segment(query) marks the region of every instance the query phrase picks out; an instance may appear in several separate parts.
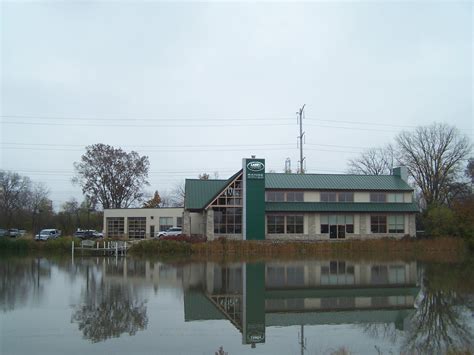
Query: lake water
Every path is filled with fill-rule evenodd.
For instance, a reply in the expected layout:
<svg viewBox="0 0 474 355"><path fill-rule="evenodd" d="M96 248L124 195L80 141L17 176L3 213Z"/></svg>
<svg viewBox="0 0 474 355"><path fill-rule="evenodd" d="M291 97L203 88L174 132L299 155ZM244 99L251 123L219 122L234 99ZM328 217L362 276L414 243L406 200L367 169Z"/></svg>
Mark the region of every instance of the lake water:
<svg viewBox="0 0 474 355"><path fill-rule="evenodd" d="M434 264L399 260L385 261L323 260L222 264L211 262L167 264L163 262L140 259L89 257L71 259L2 257L0 264L0 351L1 355L20 354L217 354L221 348L221 354L357 354L444 353L448 349L473 349L474 297L473 262Z"/></svg>

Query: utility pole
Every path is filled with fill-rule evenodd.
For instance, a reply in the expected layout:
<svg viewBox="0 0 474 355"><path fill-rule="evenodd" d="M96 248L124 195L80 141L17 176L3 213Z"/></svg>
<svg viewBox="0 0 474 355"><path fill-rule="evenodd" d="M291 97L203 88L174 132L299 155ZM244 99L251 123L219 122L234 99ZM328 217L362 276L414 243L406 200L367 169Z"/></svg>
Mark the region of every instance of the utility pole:
<svg viewBox="0 0 474 355"><path fill-rule="evenodd" d="M303 127L302 122L304 109L305 107L305 103L299 110L297 113L298 117L299 124L300 130L300 134L297 138L299 139L300 157L299 163L300 165L299 172L300 174L304 174L305 169L304 168L304 162L305 158L303 155L303 139L305 132L303 132Z"/></svg>
<svg viewBox="0 0 474 355"><path fill-rule="evenodd" d="M302 323L301 328L301 332L298 334L300 339L298 343L299 343L301 351L301 355L304 355L304 353L306 349L306 338L304 336L304 326Z"/></svg>

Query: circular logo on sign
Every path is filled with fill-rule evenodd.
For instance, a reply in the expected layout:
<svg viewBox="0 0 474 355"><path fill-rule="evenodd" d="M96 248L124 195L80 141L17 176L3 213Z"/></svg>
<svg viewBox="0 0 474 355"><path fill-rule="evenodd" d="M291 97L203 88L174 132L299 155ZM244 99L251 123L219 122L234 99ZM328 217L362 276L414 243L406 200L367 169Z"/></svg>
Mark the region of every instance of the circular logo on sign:
<svg viewBox="0 0 474 355"><path fill-rule="evenodd" d="M258 161L252 161L254 162L249 162L247 165L248 170L252 171L257 172L264 170L265 167L263 163Z"/></svg>

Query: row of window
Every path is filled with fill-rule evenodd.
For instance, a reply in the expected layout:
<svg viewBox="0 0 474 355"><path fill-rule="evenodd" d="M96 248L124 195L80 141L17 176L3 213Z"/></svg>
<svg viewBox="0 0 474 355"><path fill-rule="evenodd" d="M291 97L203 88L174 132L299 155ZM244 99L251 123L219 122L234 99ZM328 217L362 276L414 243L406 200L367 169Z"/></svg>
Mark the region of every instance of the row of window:
<svg viewBox="0 0 474 355"><path fill-rule="evenodd" d="M266 202L304 202L304 191L266 191ZM343 191L339 192L331 191L322 191L320 194L320 202L354 202L354 192ZM400 203L404 202L404 193L399 193L372 192L374 193L370 193L370 202L381 203Z"/></svg>
<svg viewBox="0 0 474 355"><path fill-rule="evenodd" d="M332 214L333 215L322 214L320 218L320 234L329 234L330 239L341 238L345 238L346 234L350 234L354 233L354 215ZM267 215L267 234L304 234L304 215L284 215L276 214L274 215ZM371 233L405 233L405 222L404 215L372 215L370 218L370 227Z"/></svg>
<svg viewBox="0 0 474 355"><path fill-rule="evenodd" d="M271 202L304 202L304 193L301 191L267 191L266 194L266 201Z"/></svg>
<svg viewBox="0 0 474 355"><path fill-rule="evenodd" d="M304 234L304 215L267 215L267 233L272 234L285 234L283 233L292 234Z"/></svg>
<svg viewBox="0 0 474 355"><path fill-rule="evenodd" d="M146 217L127 217L128 231L128 238L145 238L147 230L146 229ZM125 217L108 217L106 222L107 224L107 237L123 237L125 233ZM159 217L159 231L164 231L174 226L174 217ZM182 225L182 217L176 217L176 226L181 227ZM154 227L152 224L150 231L150 235L154 234Z"/></svg>

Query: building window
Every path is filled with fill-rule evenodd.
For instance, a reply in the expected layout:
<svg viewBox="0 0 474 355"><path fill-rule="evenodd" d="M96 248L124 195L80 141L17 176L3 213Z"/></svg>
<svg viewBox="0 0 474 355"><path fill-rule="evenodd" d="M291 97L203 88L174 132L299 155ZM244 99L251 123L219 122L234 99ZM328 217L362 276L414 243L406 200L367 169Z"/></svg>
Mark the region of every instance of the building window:
<svg viewBox="0 0 474 355"><path fill-rule="evenodd" d="M404 216L402 215L390 215L392 216L388 216L388 229L389 233L404 233Z"/></svg>
<svg viewBox="0 0 474 355"><path fill-rule="evenodd" d="M214 208L214 233L219 234L242 234L242 208L231 208L229 207L225 208L219 207L221 208Z"/></svg>
<svg viewBox="0 0 474 355"><path fill-rule="evenodd" d="M387 231L387 218L386 216L374 215L376 216L371 216L371 232L374 233L386 233Z"/></svg>
<svg viewBox="0 0 474 355"><path fill-rule="evenodd" d="M182 223L183 217L177 217L176 220L177 221L176 224L177 227L182 227Z"/></svg>
<svg viewBox="0 0 474 355"><path fill-rule="evenodd" d="M403 193L391 193L387 195L387 202L394 203L403 203L404 201L404 197Z"/></svg>
<svg viewBox="0 0 474 355"><path fill-rule="evenodd" d="M283 234L285 230L285 217L282 215L268 215L267 218L267 232L270 234Z"/></svg>
<svg viewBox="0 0 474 355"><path fill-rule="evenodd" d="M304 200L304 193L301 191L294 191L296 192L290 191L292 192L287 192L287 197L286 201L289 202L303 202Z"/></svg>
<svg viewBox="0 0 474 355"><path fill-rule="evenodd" d="M221 206L231 206L233 207L238 206L242 206L242 188L243 184L242 179L242 175L239 175L233 182L229 184L225 190L215 199L211 205L220 207Z"/></svg>
<svg viewBox="0 0 474 355"><path fill-rule="evenodd" d="M159 220L159 231L165 231L172 227L173 227L173 217L160 217Z"/></svg>
<svg viewBox="0 0 474 355"><path fill-rule="evenodd" d="M382 203L386 202L386 193L382 193L376 192L378 193L370 193L370 202Z"/></svg>
<svg viewBox="0 0 474 355"><path fill-rule="evenodd" d="M303 234L304 232L304 216L302 215L297 215L293 216L286 216L286 233L291 234Z"/></svg>
<svg viewBox="0 0 474 355"><path fill-rule="evenodd" d="M337 198L337 193L335 192L321 192L320 194L320 198L321 202L336 202Z"/></svg>
<svg viewBox="0 0 474 355"><path fill-rule="evenodd" d="M285 193L282 191L267 191L266 194L266 201L271 202L284 202L285 200Z"/></svg>
<svg viewBox="0 0 474 355"><path fill-rule="evenodd" d="M127 222L128 220L128 234L129 238L134 238L141 239L145 238L146 230L146 217L128 217Z"/></svg>
<svg viewBox="0 0 474 355"><path fill-rule="evenodd" d="M108 217L106 218L107 226L107 236L110 237L123 237L124 235L124 218L122 217Z"/></svg>
<svg viewBox="0 0 474 355"><path fill-rule="evenodd" d="M354 193L352 192L339 192L338 195L338 201L341 202L353 202L354 200Z"/></svg>
<svg viewBox="0 0 474 355"><path fill-rule="evenodd" d="M330 238L345 238L346 233L350 234L354 233L354 220L353 215L332 215L322 214L320 218L320 222L321 234L329 234Z"/></svg>
<svg viewBox="0 0 474 355"><path fill-rule="evenodd" d="M214 201L211 205L214 212L214 233L219 234L242 234L242 207L243 203L242 198L242 188L243 184L242 179L242 174L240 174Z"/></svg>

